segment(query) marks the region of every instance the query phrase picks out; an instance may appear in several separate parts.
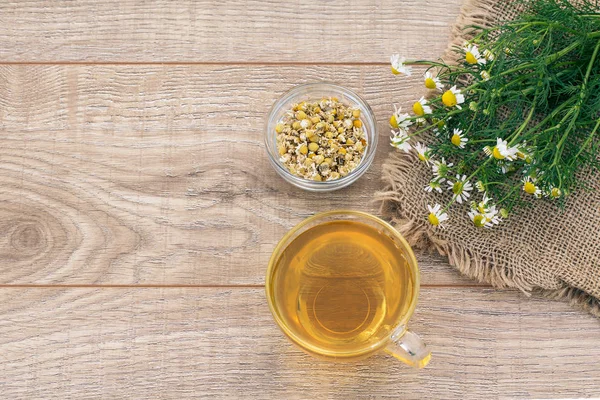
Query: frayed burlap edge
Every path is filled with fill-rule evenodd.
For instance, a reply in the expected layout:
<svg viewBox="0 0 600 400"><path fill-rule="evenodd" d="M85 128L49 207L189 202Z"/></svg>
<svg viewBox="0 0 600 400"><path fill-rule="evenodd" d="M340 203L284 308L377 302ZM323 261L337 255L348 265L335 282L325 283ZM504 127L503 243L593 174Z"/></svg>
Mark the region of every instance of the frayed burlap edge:
<svg viewBox="0 0 600 400"><path fill-rule="evenodd" d="M510 269L495 264L493 259L476 257L469 248L451 243L436 237L435 232L425 220L415 220L408 218L401 208L402 200L402 191L398 182L405 182L410 166L417 162L413 154L393 153L383 166L383 179L386 184L385 190L376 193L375 198L381 204L380 214L390 219L395 228L407 241L413 247L436 252L443 256L448 257L449 264L455 267L464 275L481 283L487 283L498 289L509 288L515 288L520 290L527 296L538 294L548 298L567 301L572 305L580 308L600 318L600 302L594 297L576 288L567 286L557 290L547 290L532 286L518 276Z"/></svg>

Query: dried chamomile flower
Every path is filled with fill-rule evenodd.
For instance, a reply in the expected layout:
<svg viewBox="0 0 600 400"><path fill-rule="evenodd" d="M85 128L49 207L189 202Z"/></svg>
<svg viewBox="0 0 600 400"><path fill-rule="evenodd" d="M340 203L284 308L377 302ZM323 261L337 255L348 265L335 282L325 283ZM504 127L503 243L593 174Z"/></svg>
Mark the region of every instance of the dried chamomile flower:
<svg viewBox="0 0 600 400"><path fill-rule="evenodd" d="M368 144L361 117L360 109L349 106L332 97L310 102L302 102L294 105L275 126L275 131L277 135L277 148L280 156L280 160L292 174L309 180L318 181L334 180L346 176L356 168L361 162Z"/></svg>

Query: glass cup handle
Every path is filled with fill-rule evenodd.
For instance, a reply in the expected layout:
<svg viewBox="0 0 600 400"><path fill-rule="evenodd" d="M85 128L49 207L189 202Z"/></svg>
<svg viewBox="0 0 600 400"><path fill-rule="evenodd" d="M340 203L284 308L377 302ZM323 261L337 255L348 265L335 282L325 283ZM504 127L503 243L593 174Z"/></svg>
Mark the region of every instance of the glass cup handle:
<svg viewBox="0 0 600 400"><path fill-rule="evenodd" d="M416 368L423 368L428 364L431 358L431 352L427 347L423 340L416 334L408 330L404 327L400 327L394 334L392 334L390 343L385 347L384 351L399 360L407 364Z"/></svg>

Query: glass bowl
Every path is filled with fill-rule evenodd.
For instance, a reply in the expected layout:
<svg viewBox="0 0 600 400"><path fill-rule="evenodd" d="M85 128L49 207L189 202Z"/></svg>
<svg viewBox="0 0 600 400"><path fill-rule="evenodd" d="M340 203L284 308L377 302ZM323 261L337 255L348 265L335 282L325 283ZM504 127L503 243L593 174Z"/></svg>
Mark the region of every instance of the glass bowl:
<svg viewBox="0 0 600 400"><path fill-rule="evenodd" d="M305 190L319 192L338 190L351 184L364 174L371 164L375 155L378 136L375 117L369 105L358 95L350 90L335 84L321 82L299 85L292 89L279 98L273 106L268 116L265 135L265 145L271 164L278 174L290 183ZM293 104L305 101L312 101L319 100L325 97L336 97L342 102L350 106L360 109L361 113L360 119L363 124L367 145L360 164L347 175L338 179L326 181L313 181L293 175L280 161L280 157L277 150L275 126L283 117L286 112L291 109Z"/></svg>

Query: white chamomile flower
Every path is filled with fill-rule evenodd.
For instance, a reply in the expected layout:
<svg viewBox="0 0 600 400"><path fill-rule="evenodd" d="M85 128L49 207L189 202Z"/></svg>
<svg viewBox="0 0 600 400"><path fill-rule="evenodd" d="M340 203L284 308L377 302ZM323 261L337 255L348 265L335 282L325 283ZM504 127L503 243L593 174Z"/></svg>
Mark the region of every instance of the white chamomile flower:
<svg viewBox="0 0 600 400"><path fill-rule="evenodd" d="M424 97L421 97L418 101L414 103L413 108L413 112L417 115L422 117L423 115L432 113L432 110L427 101Z"/></svg>
<svg viewBox="0 0 600 400"><path fill-rule="evenodd" d="M431 89L436 89L440 91L444 90L443 89L443 85L438 77L434 77L432 73L428 71L424 74L424 83L426 88Z"/></svg>
<svg viewBox="0 0 600 400"><path fill-rule="evenodd" d="M414 145L414 148L416 152L419 159L420 160L426 163L429 163L430 159L430 149L425 145L419 142Z"/></svg>
<svg viewBox="0 0 600 400"><path fill-rule="evenodd" d="M441 161L433 161L432 167L432 171L434 175L434 179L440 182L443 182L447 176L450 170L450 169L453 165L453 163L446 163L445 159L443 158L442 157Z"/></svg>
<svg viewBox="0 0 600 400"><path fill-rule="evenodd" d="M394 105L395 110L393 114L390 118L390 124L392 128L397 129L407 130L413 123L410 119L410 115L407 113L401 113L401 107L399 108Z"/></svg>
<svg viewBox="0 0 600 400"><path fill-rule="evenodd" d="M557 187L551 187L549 191L548 191L546 195L554 199L558 198L562 195L562 191Z"/></svg>
<svg viewBox="0 0 600 400"><path fill-rule="evenodd" d="M482 201L478 203L474 202L471 203L471 210L468 214L475 226L480 227L485 227L489 228L500 223L501 219L498 211L495 205L490 204L491 200L487 195L488 194L484 192Z"/></svg>
<svg viewBox="0 0 600 400"><path fill-rule="evenodd" d="M396 75L401 74L403 74L407 76L411 76L412 72L412 68L408 66L405 65L405 58L400 56L399 54L395 54L391 56L391 67L392 73Z"/></svg>
<svg viewBox="0 0 600 400"><path fill-rule="evenodd" d="M522 143L521 145L517 146L517 150L518 150L516 154L518 158L523 160L527 163L530 164L533 162L532 153L535 149L534 147L529 147L525 144L527 143Z"/></svg>
<svg viewBox="0 0 600 400"><path fill-rule="evenodd" d="M470 192L472 189L472 185L467 179L466 175L461 176L457 174L456 177L457 181L453 182L449 180L447 182L449 186L448 189L452 191L456 200L461 205L463 201L467 201L470 196Z"/></svg>
<svg viewBox="0 0 600 400"><path fill-rule="evenodd" d="M485 187L482 181L477 181L475 184L475 186L479 192L483 192L485 191Z"/></svg>
<svg viewBox="0 0 600 400"><path fill-rule="evenodd" d="M464 135L462 130L455 128L454 127L453 133L451 136L450 140L452 144L460 148L463 149L468 141L468 138Z"/></svg>
<svg viewBox="0 0 600 400"><path fill-rule="evenodd" d="M439 204L435 204L433 207L427 204L427 208L429 212L428 216L428 220L431 225L436 226L440 226L441 228L441 224L445 221L448 220L448 214L444 212Z"/></svg>
<svg viewBox="0 0 600 400"><path fill-rule="evenodd" d="M476 227L483 227L490 228L500 223L502 219L498 216L498 212L494 205L490 212L486 213L481 213L477 211L473 210L469 211L468 214L472 221Z"/></svg>
<svg viewBox="0 0 600 400"><path fill-rule="evenodd" d="M402 150L407 153L411 150L412 146L409 142L409 138L406 131L402 130L396 131L392 130L392 136L390 137L391 141L391 146Z"/></svg>
<svg viewBox="0 0 600 400"><path fill-rule="evenodd" d="M482 201L478 203L473 202L471 206L479 212L481 213L485 213L489 211L490 207L494 207L495 208L496 207L490 204L491 198L487 195L487 191L483 193Z"/></svg>
<svg viewBox="0 0 600 400"><path fill-rule="evenodd" d="M480 75L483 81L488 81L490 79L490 75L488 71L484 70L483 69L480 73Z"/></svg>
<svg viewBox="0 0 600 400"><path fill-rule="evenodd" d="M513 146L514 147L509 147L507 141L497 137L497 144L492 149L488 146L484 147L484 151L488 156L493 157L498 160L505 160L513 161L517 159L518 148Z"/></svg>
<svg viewBox="0 0 600 400"><path fill-rule="evenodd" d="M472 64L486 64L487 61L486 58L481 55L477 46L472 44L465 43L465 47L463 47L465 54L465 59L467 63Z"/></svg>
<svg viewBox="0 0 600 400"><path fill-rule="evenodd" d="M533 179L529 176L527 176L522 180L523 184L523 188L524 192L525 192L539 198L542 194L541 190L536 184L535 180Z"/></svg>
<svg viewBox="0 0 600 400"><path fill-rule="evenodd" d="M472 209L468 213L469 218L472 220L473 224L477 227L481 227L485 226L485 219L484 215Z"/></svg>
<svg viewBox="0 0 600 400"><path fill-rule="evenodd" d="M452 107L456 106L459 110L463 108L459 105L465 102L465 98L460 89L457 89L456 85L443 93L442 97L442 101L444 105L448 107Z"/></svg>
<svg viewBox="0 0 600 400"><path fill-rule="evenodd" d="M425 191L430 193L435 190L436 191L439 193L442 193L441 182L437 180L433 179L435 180L430 181L424 188Z"/></svg>
<svg viewBox="0 0 600 400"><path fill-rule="evenodd" d="M495 59L495 55L488 49L484 49L482 53L485 58L489 61L493 61Z"/></svg>
<svg viewBox="0 0 600 400"><path fill-rule="evenodd" d="M487 220L485 226L488 227L492 227L492 225L496 225L500 223L502 219L499 214L499 212L496 208L496 206L491 206L490 211L485 214Z"/></svg>

